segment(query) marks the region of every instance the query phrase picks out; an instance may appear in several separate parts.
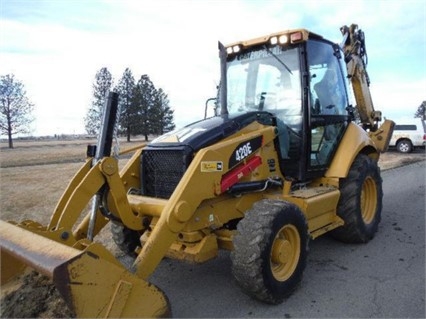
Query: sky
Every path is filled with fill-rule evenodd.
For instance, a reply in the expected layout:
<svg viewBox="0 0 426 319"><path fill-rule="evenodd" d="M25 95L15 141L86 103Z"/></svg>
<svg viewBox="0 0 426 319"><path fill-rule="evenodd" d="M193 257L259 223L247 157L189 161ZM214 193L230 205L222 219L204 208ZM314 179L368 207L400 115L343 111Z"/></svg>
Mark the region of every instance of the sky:
<svg viewBox="0 0 426 319"><path fill-rule="evenodd" d="M201 1L169 0L0 0L0 75L12 74L24 84L29 99L34 105L32 135L84 134L84 119L93 98L93 84L96 72L105 66L112 74L116 84L128 66L137 80L144 74L148 75L156 88L162 88L168 95L178 128L204 117L205 100L215 96L219 77L218 40L225 44L248 39L288 29L305 28L338 43L342 42L339 27L356 23L365 33L368 58L368 71L371 81L370 88L375 108L388 118L411 117L426 97L426 0L343 0L337 1L297 0L207 0Z"/></svg>

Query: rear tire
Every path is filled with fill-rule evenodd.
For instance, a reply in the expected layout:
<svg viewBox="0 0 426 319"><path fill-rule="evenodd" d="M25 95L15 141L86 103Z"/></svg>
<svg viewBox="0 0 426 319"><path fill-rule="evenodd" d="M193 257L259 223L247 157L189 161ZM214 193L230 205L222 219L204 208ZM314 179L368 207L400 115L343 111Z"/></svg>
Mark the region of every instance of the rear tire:
<svg viewBox="0 0 426 319"><path fill-rule="evenodd" d="M365 154L359 154L356 158L352 165L347 178L340 180L340 188L341 194L337 210L338 216L344 220L345 224L331 232L331 235L338 240L349 243L365 243L372 239L377 231L381 219L382 201L383 194L382 187L382 180L380 174L380 170L376 162Z"/></svg>
<svg viewBox="0 0 426 319"><path fill-rule="evenodd" d="M234 240L234 249L231 253L232 269L234 277L245 293L261 301L272 304L280 303L293 292L301 281L307 258L309 238L307 223L303 214L297 206L291 203L277 200L263 200L254 204L252 208L246 212L245 217L239 222Z"/></svg>
<svg viewBox="0 0 426 319"><path fill-rule="evenodd" d="M402 153L411 153L413 149L413 146L410 140L402 140L397 143L397 150Z"/></svg>
<svg viewBox="0 0 426 319"><path fill-rule="evenodd" d="M135 251L137 247L141 247L140 236L143 234L136 231L128 228L120 224L112 222L111 225L111 231L113 240L120 250L126 254L131 256L135 256Z"/></svg>

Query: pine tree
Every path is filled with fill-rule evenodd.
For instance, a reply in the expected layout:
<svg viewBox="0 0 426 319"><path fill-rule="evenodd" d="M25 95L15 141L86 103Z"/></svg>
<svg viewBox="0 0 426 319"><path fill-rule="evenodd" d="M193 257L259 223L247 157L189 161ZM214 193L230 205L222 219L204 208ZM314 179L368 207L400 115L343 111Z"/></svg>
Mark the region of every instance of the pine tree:
<svg viewBox="0 0 426 319"><path fill-rule="evenodd" d="M8 136L8 144L9 148L13 148L13 144L12 135L20 133L28 133L30 124L33 120L32 112L33 110L33 105L26 96L26 92L22 83L14 78L13 73L0 77L0 132Z"/></svg>
<svg viewBox="0 0 426 319"><path fill-rule="evenodd" d="M175 125L173 120L174 116L174 111L170 108L167 94L161 89L156 90L155 103L154 102L155 114L155 124L153 132L155 134L161 135L165 133L174 129Z"/></svg>
<svg viewBox="0 0 426 319"><path fill-rule="evenodd" d="M100 128L102 117L102 112L104 105L106 99L108 94L111 89L113 81L111 74L106 67L102 67L96 74L95 79L93 86L93 98L91 107L89 109L85 119L85 128L88 134L98 134Z"/></svg>
<svg viewBox="0 0 426 319"><path fill-rule="evenodd" d="M157 90L156 88L154 91L154 95L152 108L150 113L152 121L151 126L151 133L157 135L161 134L161 114L162 110L161 106L162 104L161 97L159 93L161 89Z"/></svg>
<svg viewBox="0 0 426 319"><path fill-rule="evenodd" d="M155 121L155 117L152 113L154 100L155 96L155 88L148 75L145 74L141 76L135 87L132 104L132 108L137 109L137 122L138 124L135 130L136 133L144 135L146 141L148 141L148 135L152 132L153 128L153 124Z"/></svg>
<svg viewBox="0 0 426 319"><path fill-rule="evenodd" d="M414 115L415 118L421 118L422 120L426 120L426 101L423 101L419 107L418 108Z"/></svg>
<svg viewBox="0 0 426 319"><path fill-rule="evenodd" d="M137 122L137 109L134 104L132 104L133 95L135 88L135 80L130 69L126 68L116 88L116 92L119 93L119 99L120 121L119 119L120 132L124 133L127 137L127 141L130 142L131 135L137 134L135 130Z"/></svg>

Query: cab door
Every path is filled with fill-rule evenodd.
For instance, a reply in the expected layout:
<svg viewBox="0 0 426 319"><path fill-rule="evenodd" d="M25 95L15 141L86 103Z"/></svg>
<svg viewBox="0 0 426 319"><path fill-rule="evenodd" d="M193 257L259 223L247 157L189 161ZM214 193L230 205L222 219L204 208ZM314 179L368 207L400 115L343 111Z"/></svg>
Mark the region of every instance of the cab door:
<svg viewBox="0 0 426 319"><path fill-rule="evenodd" d="M308 153L307 170L309 176L322 175L329 165L345 131L349 120L349 115L347 110L348 104L346 67L339 47L331 43L317 40L311 40L307 42L307 65L309 77L309 95L308 124L307 149Z"/></svg>

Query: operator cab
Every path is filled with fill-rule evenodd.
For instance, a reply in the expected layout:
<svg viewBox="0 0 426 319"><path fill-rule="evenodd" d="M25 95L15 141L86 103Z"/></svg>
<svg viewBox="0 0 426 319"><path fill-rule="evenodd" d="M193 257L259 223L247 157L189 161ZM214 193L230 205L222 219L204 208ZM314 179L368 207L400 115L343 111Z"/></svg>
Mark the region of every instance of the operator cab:
<svg viewBox="0 0 426 319"><path fill-rule="evenodd" d="M301 181L323 175L330 163L350 119L348 112L347 77L345 62L339 46L305 30L294 30L247 42L241 42L221 49L222 82L220 103L222 116L232 116L255 111L272 113L276 119L277 137L275 145L280 157L280 167L283 174Z"/></svg>

